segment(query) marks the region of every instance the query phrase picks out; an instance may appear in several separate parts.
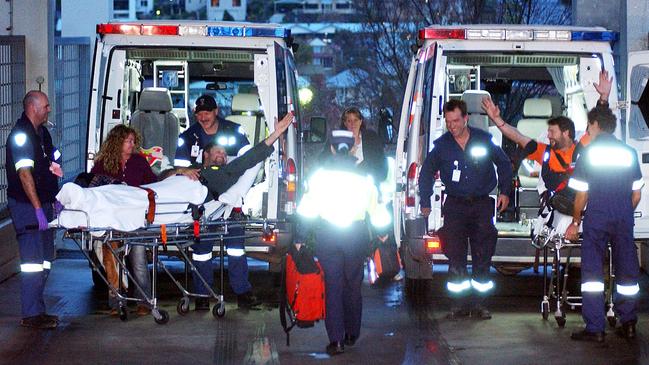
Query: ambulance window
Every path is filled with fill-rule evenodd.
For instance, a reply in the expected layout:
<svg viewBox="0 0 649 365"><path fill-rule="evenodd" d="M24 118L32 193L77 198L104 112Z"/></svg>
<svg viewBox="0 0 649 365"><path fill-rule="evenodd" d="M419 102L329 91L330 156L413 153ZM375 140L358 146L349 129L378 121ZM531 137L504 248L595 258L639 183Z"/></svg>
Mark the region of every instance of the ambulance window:
<svg viewBox="0 0 649 365"><path fill-rule="evenodd" d="M634 67L631 73L630 84L630 96L631 102L629 124L629 137L639 139L649 136L649 76L649 65L639 65Z"/></svg>
<svg viewBox="0 0 649 365"><path fill-rule="evenodd" d="M275 43L275 63L277 90L278 116L284 116L288 112L287 97L287 89L286 70L284 50L281 46Z"/></svg>
<svg viewBox="0 0 649 365"><path fill-rule="evenodd" d="M424 101L420 129L420 137L428 134L427 132L429 129L433 112L433 108L437 107L437 105L433 105L432 101L435 75L435 57L430 57L432 58L425 63L424 79L424 83L422 92L422 96Z"/></svg>
<svg viewBox="0 0 649 365"><path fill-rule="evenodd" d="M301 116L301 109L300 105L299 96L298 83L296 78L297 76L297 67L296 67L293 59L288 50L285 51L287 55L288 67L288 79L292 92L293 98L292 102L294 114L297 121L301 121L300 114Z"/></svg>

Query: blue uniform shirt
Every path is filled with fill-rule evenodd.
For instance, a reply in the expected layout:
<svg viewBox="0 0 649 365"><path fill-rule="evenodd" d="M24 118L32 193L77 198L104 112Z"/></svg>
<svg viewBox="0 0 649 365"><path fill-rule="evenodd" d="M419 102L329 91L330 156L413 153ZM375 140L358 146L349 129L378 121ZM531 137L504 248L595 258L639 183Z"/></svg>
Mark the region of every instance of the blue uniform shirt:
<svg viewBox="0 0 649 365"><path fill-rule="evenodd" d="M636 151L610 134L597 135L595 140L585 148L576 164L574 172L569 182L569 186L578 191L588 192L587 216L633 218L633 210L631 195L633 190L640 190L644 184L639 163L637 157Z"/></svg>
<svg viewBox="0 0 649 365"><path fill-rule="evenodd" d="M422 166L419 179L420 204L422 208L429 208L431 204L430 198L432 194L436 171L440 171L440 177L445 186L445 190L448 195L465 198L486 196L493 190L497 183L501 194L509 195L511 187L512 169L510 161L502 149L493 143L491 134L475 128L469 127L470 137L463 151L449 131L434 141L434 146L426 158ZM459 171L459 179L458 173L453 171Z"/></svg>
<svg viewBox="0 0 649 365"><path fill-rule="evenodd" d="M53 145L51 136L45 126L40 126L37 131L24 112L9 134L6 144L6 169L8 185L7 190L7 196L23 202L30 202L24 191L17 172L20 168L27 167L31 168L37 194L42 203L53 203L58 190L58 178L49 170L51 162L61 163L61 154Z"/></svg>
<svg viewBox="0 0 649 365"><path fill-rule="evenodd" d="M250 143L238 124L222 118L217 117L218 123L217 133L213 135L207 135L199 123L194 124L179 136L177 149L175 154L174 165L186 167L197 163L197 157L202 155L203 147L209 143L213 142L225 148L227 155L232 156L236 156L240 149ZM198 146L198 151L193 157L191 153L193 145Z"/></svg>

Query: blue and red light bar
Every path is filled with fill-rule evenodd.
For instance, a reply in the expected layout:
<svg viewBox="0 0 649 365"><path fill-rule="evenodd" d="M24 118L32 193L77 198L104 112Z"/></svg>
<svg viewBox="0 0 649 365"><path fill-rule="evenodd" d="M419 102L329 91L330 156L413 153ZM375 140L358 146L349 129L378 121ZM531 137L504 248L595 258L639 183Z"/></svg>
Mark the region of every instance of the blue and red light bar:
<svg viewBox="0 0 649 365"><path fill-rule="evenodd" d="M446 39L469 40L487 40L546 41L600 41L613 42L618 39L618 33L610 31L581 31L559 30L506 29L471 29L451 28L447 29L437 28L425 28L419 30L418 35L420 39L442 40Z"/></svg>
<svg viewBox="0 0 649 365"><path fill-rule="evenodd" d="M113 23L105 23L96 25L96 33L102 35L112 34L129 35L148 35L183 36L214 36L237 37L263 37L286 38L290 37L290 30L282 27L258 27L236 26L211 26L177 25L156 25Z"/></svg>

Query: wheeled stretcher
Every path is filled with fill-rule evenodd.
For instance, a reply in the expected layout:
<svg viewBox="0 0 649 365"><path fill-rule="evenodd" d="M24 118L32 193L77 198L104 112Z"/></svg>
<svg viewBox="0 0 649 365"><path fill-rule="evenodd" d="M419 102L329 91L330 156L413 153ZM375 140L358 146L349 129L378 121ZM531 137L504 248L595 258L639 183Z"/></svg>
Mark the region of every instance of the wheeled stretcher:
<svg viewBox="0 0 649 365"><path fill-rule="evenodd" d="M532 234L532 245L543 251L543 295L541 303L541 312L544 320L548 319L551 311L554 310L554 316L559 327L564 327L566 322L566 311L568 307L572 309L582 305L580 293L574 293L570 291L569 278L570 269L576 266L581 244L581 237L577 243L565 239L564 234L565 230L572 221L572 217L563 214L548 207L544 207L541 211ZM613 308L613 290L615 277L612 265L611 247L609 243L607 252L608 270L606 278L605 294L607 313L607 320L613 328L617 322ZM547 266L551 266L549 276Z"/></svg>
<svg viewBox="0 0 649 365"><path fill-rule="evenodd" d="M74 241L91 265L92 269L98 274L118 300L120 319L127 320L126 301L135 301L149 306L154 320L159 324L165 324L169 319L169 314L158 306L158 271L163 270L182 294L177 306L178 313L182 315L189 311L190 297L211 298L216 302L211 311L215 317L225 316L224 287L224 238L237 238L229 234L229 230L236 227L262 226L261 232L242 237L246 239L255 235L271 236L277 222L264 219L229 220L223 219L220 215L224 209L215 211L211 216L202 216L190 223L147 224L141 228L131 231L122 231L104 227L93 227L65 228L64 237ZM219 269L219 287L216 291L208 285L206 280L197 270L189 256L191 246L197 243L212 243L218 247ZM127 296L121 289L121 284L115 287L102 272L101 265L91 258L90 254L96 242L107 247L115 259L120 270L134 285L134 289L143 299ZM147 293L138 283L127 268L123 252L133 245L144 246L152 252L152 270L151 293ZM188 289L187 274L184 283L174 277L169 269L160 258L160 251L167 252L174 248L185 265L186 271L194 271L197 277L207 289L208 294L193 293ZM123 242L123 248L116 249L109 243L115 241ZM72 212L87 215L83 211L66 209L61 213ZM193 211L199 211L200 207L193 206ZM97 233L102 234L96 238Z"/></svg>

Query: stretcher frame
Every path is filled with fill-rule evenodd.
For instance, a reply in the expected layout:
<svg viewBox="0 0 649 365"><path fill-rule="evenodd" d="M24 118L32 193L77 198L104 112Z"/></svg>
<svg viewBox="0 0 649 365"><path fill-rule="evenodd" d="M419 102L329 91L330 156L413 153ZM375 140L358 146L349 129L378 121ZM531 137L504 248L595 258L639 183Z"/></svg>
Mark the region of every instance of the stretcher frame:
<svg viewBox="0 0 649 365"><path fill-rule="evenodd" d="M142 228L132 231L122 231L106 227L91 227L89 214L82 210L66 209L62 211L75 212L85 215L87 223L86 227L66 228L59 224L53 228L64 230L64 238L71 239L79 248L94 270L118 300L119 306L118 311L121 321L128 320L126 301L132 301L143 304L150 308L155 322L159 324L166 324L169 319L169 313L159 307L157 295L158 295L158 270L162 269L182 294L177 306L178 313L182 315L189 313L190 297L201 298L213 298L216 302L212 308L213 317L220 318L225 315L224 286L224 239L257 237L249 234L235 236L229 235L229 229L239 227L245 228L251 226L262 227L261 236L272 236L279 220L261 219L227 220L220 217L227 208L223 205L208 216L202 216L191 223L145 224ZM212 242L213 246L218 242L219 252L219 290L215 291L197 269L189 256L189 248L200 241L202 243ZM128 269L123 253L131 245L139 245L151 249L152 255L151 294L146 293ZM119 274L118 287L113 286L101 269L102 265L91 258L90 253L96 240L102 245L106 245L117 262ZM184 285L177 280L159 257L160 247L166 252L168 247L175 247L185 266L185 281ZM194 272L196 276L207 289L208 294L193 293L187 289L188 285L189 272ZM134 290L144 298L130 297L122 292L122 278L124 274L134 286ZM191 207L181 212L161 212L154 215L188 213ZM123 247L115 249L109 242L122 241ZM170 204L178 205L186 203L166 202L157 205ZM92 235L102 233L99 238Z"/></svg>
<svg viewBox="0 0 649 365"><path fill-rule="evenodd" d="M554 317L559 327L564 328L566 321L566 308L570 307L573 311L576 307L582 306L582 296L570 293L568 287L570 269L574 263L573 258L573 251L582 247L582 237L576 243L565 239L564 235L558 232L553 228L545 224L541 232L532 238L532 245L543 252L543 296L541 302L541 313L544 320L548 320L551 309L551 300L554 308ZM606 315L609 325L615 327L617 321L614 312L613 291L615 276L613 269L611 246L608 242L607 247L607 259L608 271L605 275L605 297L607 310ZM551 269L550 276L548 276L548 267L551 263ZM549 262L550 253L552 253L552 263ZM566 255L562 256L563 249L567 251Z"/></svg>

